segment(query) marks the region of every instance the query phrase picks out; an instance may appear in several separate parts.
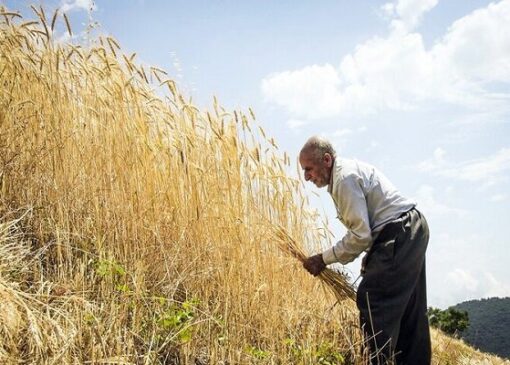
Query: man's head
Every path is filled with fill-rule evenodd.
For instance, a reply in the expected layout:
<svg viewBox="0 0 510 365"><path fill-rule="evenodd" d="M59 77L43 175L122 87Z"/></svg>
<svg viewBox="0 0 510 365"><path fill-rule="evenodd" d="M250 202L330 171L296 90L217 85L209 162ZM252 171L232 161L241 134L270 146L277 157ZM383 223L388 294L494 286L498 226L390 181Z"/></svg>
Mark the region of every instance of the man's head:
<svg viewBox="0 0 510 365"><path fill-rule="evenodd" d="M318 136L314 136L309 138L302 148L299 157L300 164L304 172L304 177L306 181L311 181L319 188L323 187L329 184L333 163L336 156L336 153L331 143L327 140Z"/></svg>

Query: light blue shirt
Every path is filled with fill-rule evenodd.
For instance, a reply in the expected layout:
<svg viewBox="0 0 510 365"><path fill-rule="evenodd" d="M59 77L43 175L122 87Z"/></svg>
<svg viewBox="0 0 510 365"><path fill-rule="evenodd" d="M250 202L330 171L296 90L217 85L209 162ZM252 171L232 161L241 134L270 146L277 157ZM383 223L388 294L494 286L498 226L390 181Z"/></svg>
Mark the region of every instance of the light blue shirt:
<svg viewBox="0 0 510 365"><path fill-rule="evenodd" d="M378 169L368 164L354 160L336 158L332 168L328 191L332 197L340 220L347 229L345 236L332 247L322 253L323 259L326 264L337 262L344 264L351 262L364 251L369 249L384 225L396 219L414 207L417 203L404 197Z"/></svg>

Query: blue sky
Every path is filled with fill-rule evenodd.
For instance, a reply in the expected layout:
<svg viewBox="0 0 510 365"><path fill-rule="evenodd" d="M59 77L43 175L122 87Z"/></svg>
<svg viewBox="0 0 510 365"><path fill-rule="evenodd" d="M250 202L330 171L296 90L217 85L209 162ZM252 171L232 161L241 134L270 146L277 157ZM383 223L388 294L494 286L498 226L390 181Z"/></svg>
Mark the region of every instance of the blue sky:
<svg viewBox="0 0 510 365"><path fill-rule="evenodd" d="M418 206L427 216L431 230L428 258L429 304L443 308L461 301L489 296L510 296L510 237L505 228L510 220L510 36L510 0L496 1L399 0L389 1L162 1L125 0L121 1L49 0L45 1L0 1L9 8L28 14L29 4L42 4L49 14L58 6L71 17L76 42L87 42L84 25L91 21L100 24L93 33L110 35L117 39L126 53L136 52L138 61L165 69L181 88L201 108L211 107L214 94L226 109L253 109L266 133L275 137L281 148L296 157L303 142L313 133L330 136L341 156L360 159L378 166L404 194L417 200ZM309 186L307 190L315 207L328 219L338 240L345 231L336 220L332 202L326 191ZM360 263L356 261L346 267L356 276ZM64 28L57 28L56 36L65 40Z"/></svg>

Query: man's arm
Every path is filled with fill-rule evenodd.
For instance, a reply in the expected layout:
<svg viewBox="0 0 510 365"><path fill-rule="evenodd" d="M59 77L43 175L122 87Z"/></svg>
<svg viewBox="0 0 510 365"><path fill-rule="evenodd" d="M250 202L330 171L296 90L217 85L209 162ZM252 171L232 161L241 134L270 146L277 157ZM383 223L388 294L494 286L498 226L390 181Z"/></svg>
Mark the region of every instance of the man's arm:
<svg viewBox="0 0 510 365"><path fill-rule="evenodd" d="M326 265L336 262L344 264L351 262L360 254L370 246L372 241L372 237L365 194L362 188L360 178L354 175L351 175L344 178L340 183L333 187L332 193L340 204L341 210L342 222L348 230L344 237L334 246L322 253L323 260Z"/></svg>
<svg viewBox="0 0 510 365"><path fill-rule="evenodd" d="M314 276L319 275L327 265L337 262L344 264L351 262L360 254L369 247L372 241L372 237L366 200L364 193L357 176L352 175L345 178L333 188L332 194L335 195L335 199L340 203L341 209L342 222L348 230L344 237L334 246L320 254L309 257L303 263L304 268Z"/></svg>

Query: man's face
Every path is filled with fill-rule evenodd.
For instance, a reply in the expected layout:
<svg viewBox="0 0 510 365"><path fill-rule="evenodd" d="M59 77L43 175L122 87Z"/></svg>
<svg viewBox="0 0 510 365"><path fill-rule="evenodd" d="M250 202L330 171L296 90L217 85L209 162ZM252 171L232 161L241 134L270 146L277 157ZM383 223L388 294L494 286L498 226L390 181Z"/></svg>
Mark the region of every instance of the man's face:
<svg viewBox="0 0 510 365"><path fill-rule="evenodd" d="M333 162L333 158L329 153L325 153L321 158L316 158L311 152L303 151L300 155L300 164L304 172L304 177L306 181L311 181L319 188L324 187L329 184L331 173L331 169Z"/></svg>

